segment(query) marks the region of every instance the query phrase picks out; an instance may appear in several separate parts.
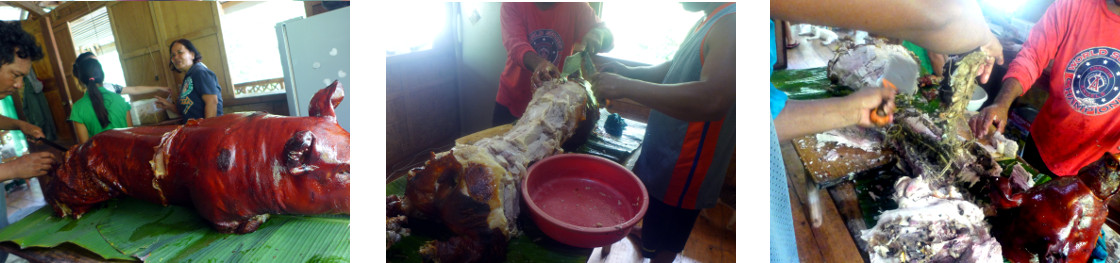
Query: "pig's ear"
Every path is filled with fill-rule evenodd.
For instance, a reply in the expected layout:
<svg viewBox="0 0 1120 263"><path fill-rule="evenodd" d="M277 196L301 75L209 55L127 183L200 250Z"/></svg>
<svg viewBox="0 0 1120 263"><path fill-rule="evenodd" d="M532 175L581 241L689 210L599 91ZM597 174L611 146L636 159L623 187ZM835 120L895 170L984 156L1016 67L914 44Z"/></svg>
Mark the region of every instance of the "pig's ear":
<svg viewBox="0 0 1120 263"><path fill-rule="evenodd" d="M335 113L334 109L342 102L345 96L341 83L336 80L327 87L317 92L310 101L309 110L309 116L320 117L329 117L330 121L335 121Z"/></svg>
<svg viewBox="0 0 1120 263"><path fill-rule="evenodd" d="M310 161L310 158L315 158L314 150L315 135L310 131L302 131L296 132L285 144L281 158L285 167L292 171L303 170L299 167L302 167Z"/></svg>

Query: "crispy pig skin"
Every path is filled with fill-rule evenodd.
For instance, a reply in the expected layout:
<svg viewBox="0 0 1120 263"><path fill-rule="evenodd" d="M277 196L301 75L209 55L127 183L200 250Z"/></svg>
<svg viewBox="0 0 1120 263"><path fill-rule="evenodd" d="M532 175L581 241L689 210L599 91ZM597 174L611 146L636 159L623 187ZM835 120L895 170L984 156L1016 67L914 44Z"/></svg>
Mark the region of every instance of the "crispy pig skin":
<svg viewBox="0 0 1120 263"><path fill-rule="evenodd" d="M186 125L143 127L108 130L69 150L60 165L53 170L43 185L45 197L57 216L80 217L99 203L122 195L126 195L158 204L192 206L220 232L248 233L253 231L271 214L349 214L349 133L337 124L333 108L345 97L338 81L315 94L309 108L310 117L293 117L270 115L262 112L234 113L212 118L188 121Z"/></svg>
<svg viewBox="0 0 1120 263"><path fill-rule="evenodd" d="M992 194L993 201L1001 208L993 231L1003 247L1004 256L1012 262L1031 262L1035 256L1042 262L1086 262L1095 247L1108 212L1107 201L1115 194L1120 177L1117 157L1108 152L1101 158L1080 170L1077 176L1062 177L1031 188L1023 192L1017 192L1011 181L1003 178L997 180L996 194Z"/></svg>

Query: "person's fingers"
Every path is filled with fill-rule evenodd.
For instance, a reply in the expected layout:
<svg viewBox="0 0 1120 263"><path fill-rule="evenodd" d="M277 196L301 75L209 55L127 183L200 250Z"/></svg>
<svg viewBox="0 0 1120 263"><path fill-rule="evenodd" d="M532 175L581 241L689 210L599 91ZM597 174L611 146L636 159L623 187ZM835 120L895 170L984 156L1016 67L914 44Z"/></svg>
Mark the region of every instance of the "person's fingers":
<svg viewBox="0 0 1120 263"><path fill-rule="evenodd" d="M46 152L40 152L39 155L42 158L48 161L49 162L53 161L56 159L54 154L53 154Z"/></svg>
<svg viewBox="0 0 1120 263"><path fill-rule="evenodd" d="M889 115L887 116L891 116L895 115L892 113L895 112L896 108L896 106L894 102L892 101L888 101L884 107L884 111Z"/></svg>
<svg viewBox="0 0 1120 263"><path fill-rule="evenodd" d="M981 69L980 82L981 84L985 84L988 82L992 68L995 65L991 63L988 63L984 65L985 66Z"/></svg>
<svg viewBox="0 0 1120 263"><path fill-rule="evenodd" d="M988 113L988 111L984 111L976 118L976 122L974 126L974 132L976 137L981 137L987 132L987 128L990 124L990 120L991 116Z"/></svg>
<svg viewBox="0 0 1120 263"><path fill-rule="evenodd" d="M546 72L546 76L548 77L548 80L559 78L560 76L559 72L554 70L554 68L553 68Z"/></svg>
<svg viewBox="0 0 1120 263"><path fill-rule="evenodd" d="M979 134L978 129L978 118L976 117L983 117L978 115L978 116L969 119L968 121L968 125L970 129L974 136L974 137L978 137L977 135Z"/></svg>
<svg viewBox="0 0 1120 263"><path fill-rule="evenodd" d="M980 137L984 134L985 130L985 124L988 117L987 112L983 112L979 115L972 119L971 125L974 132L975 137Z"/></svg>
<svg viewBox="0 0 1120 263"><path fill-rule="evenodd" d="M996 123L997 125L997 131L1001 133L1003 132L1007 122L1006 120L1000 120Z"/></svg>

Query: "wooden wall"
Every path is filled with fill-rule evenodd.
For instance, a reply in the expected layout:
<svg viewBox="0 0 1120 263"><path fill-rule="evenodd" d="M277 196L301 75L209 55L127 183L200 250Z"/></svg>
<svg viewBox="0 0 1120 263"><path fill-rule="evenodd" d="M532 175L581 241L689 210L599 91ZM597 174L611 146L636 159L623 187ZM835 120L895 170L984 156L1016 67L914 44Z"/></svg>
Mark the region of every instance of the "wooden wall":
<svg viewBox="0 0 1120 263"><path fill-rule="evenodd" d="M387 92L386 113L387 162L391 167L402 161L411 159L414 155L425 154L433 148L448 145L459 135L459 118L457 69L453 48L448 41L436 44L432 50L387 57L386 74L386 86Z"/></svg>

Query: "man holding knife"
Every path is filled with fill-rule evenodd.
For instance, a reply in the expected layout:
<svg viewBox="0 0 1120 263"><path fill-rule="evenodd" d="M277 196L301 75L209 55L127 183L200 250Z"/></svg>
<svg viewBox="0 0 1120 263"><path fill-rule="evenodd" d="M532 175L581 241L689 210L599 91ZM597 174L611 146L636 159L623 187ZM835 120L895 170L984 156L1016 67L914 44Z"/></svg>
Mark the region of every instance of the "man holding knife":
<svg viewBox="0 0 1120 263"><path fill-rule="evenodd" d="M15 93L23 84L22 78L30 72L31 61L41 59L44 55L41 49L35 42L34 37L24 31L18 23L0 22L0 99L3 99ZM56 160L53 154L46 152L39 152L25 155L8 162L0 163L0 181L22 178L28 178L45 175ZM40 128L29 123L21 120L0 116L0 130L20 130L29 138L43 138L44 134Z"/></svg>

